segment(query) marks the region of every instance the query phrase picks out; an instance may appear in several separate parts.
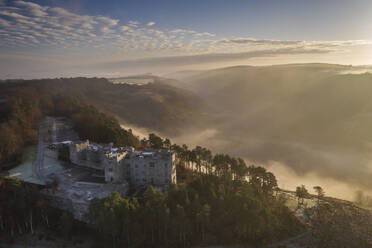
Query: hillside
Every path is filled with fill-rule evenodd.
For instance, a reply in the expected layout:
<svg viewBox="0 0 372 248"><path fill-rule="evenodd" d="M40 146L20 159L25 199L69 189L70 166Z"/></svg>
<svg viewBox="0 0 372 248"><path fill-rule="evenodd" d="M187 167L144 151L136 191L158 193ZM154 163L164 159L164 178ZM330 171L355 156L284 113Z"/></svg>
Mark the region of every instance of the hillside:
<svg viewBox="0 0 372 248"><path fill-rule="evenodd" d="M104 111L115 115L127 123L141 127L148 127L159 132L175 135L184 127L193 123L199 118L199 108L202 104L201 99L191 92L174 87L164 83L157 79L152 83L141 85L117 84L112 84L104 79L98 80L87 79L77 83L67 83L62 86L64 90L74 95L83 97L86 102L90 103Z"/></svg>
<svg viewBox="0 0 372 248"><path fill-rule="evenodd" d="M45 94L64 94L76 97L89 104L91 104L102 111L116 116L127 124L148 128L169 135L176 135L185 127L191 125L197 125L200 118L200 109L203 104L202 99L192 92L172 86L174 80L164 79L153 76L153 83L137 84L115 84L103 78L71 78L51 79L20 81L11 81L15 85L21 83L30 86L38 86Z"/></svg>

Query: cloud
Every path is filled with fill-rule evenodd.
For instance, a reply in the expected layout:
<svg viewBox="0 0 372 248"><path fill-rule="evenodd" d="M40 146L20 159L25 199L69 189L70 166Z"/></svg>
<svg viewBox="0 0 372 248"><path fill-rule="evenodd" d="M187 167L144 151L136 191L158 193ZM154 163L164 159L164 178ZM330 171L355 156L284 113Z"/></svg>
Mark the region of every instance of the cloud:
<svg viewBox="0 0 372 248"><path fill-rule="evenodd" d="M46 10L49 8L47 7L43 7L37 4L31 2L19 1L15 1L14 4L25 7L31 15L39 17L45 16L48 14L44 11Z"/></svg>
<svg viewBox="0 0 372 248"><path fill-rule="evenodd" d="M198 33L196 31L183 29L173 29L175 30L171 30L170 33L192 33L190 34Z"/></svg>
<svg viewBox="0 0 372 248"><path fill-rule="evenodd" d="M109 17L100 16L96 18L97 20L101 21L107 25L112 26L114 26L118 24L119 20L115 19L107 18Z"/></svg>
<svg viewBox="0 0 372 248"><path fill-rule="evenodd" d="M219 41L220 43L225 44L240 44L259 45L298 45L303 43L303 41L299 41L295 40L294 41L288 40L268 40L262 39L262 40L251 38L236 38L232 39L226 39Z"/></svg>
<svg viewBox="0 0 372 248"><path fill-rule="evenodd" d="M16 20L23 19L28 19L28 17L22 15L17 13L12 12L0 11L0 15L5 16L12 18Z"/></svg>
<svg viewBox="0 0 372 248"><path fill-rule="evenodd" d="M129 27L124 25L120 27L120 30L123 32L127 31L131 28Z"/></svg>
<svg viewBox="0 0 372 248"><path fill-rule="evenodd" d="M82 27L88 29L93 29L93 24L90 22L84 22L83 24L82 22Z"/></svg>
<svg viewBox="0 0 372 248"><path fill-rule="evenodd" d="M354 46L367 45L372 44L371 41L365 40L357 40L335 41L316 41L294 40L274 40L266 39L244 38L235 38L233 39L226 39L218 40L214 41L212 46L221 48L226 49L256 49L258 50L268 48L303 48L311 50L311 49L328 51L329 52L335 52L344 50L345 48L349 48Z"/></svg>
<svg viewBox="0 0 372 248"><path fill-rule="evenodd" d="M18 0L16 1L6 1L4 6L0 6L0 52L6 51L10 48L20 47L36 57L40 51L57 51L66 57L75 58L88 58L92 56L104 57L109 61L120 61L124 57L128 60L140 57L145 58L135 63L146 64L147 58L154 58L161 63L172 65L173 64L210 63L214 60L219 61L237 60L257 56L274 56L280 54L292 54L296 51L302 54L315 54L342 51L352 46L370 44L370 42L361 40L355 41L321 41L277 40L256 39L251 37L240 37L220 39L213 33L182 28L166 29L154 29L155 22L149 22L142 24L134 19L121 26L119 20L109 16L95 15L81 15L60 7L54 7L41 5L31 2ZM164 55L168 56L165 60Z"/></svg>
<svg viewBox="0 0 372 248"><path fill-rule="evenodd" d="M75 15L68 11L62 8L56 7L52 8L50 8L49 11L53 14L57 15L61 17L71 17L75 16Z"/></svg>
<svg viewBox="0 0 372 248"><path fill-rule="evenodd" d="M46 18L42 19L42 22L48 25L52 25L57 27L61 27L63 28L68 27L72 28L72 26L77 25L83 25L87 28L92 28L93 26L94 25L99 23L97 21L105 22L109 22L109 20L108 19L104 21L99 17L98 16L96 21L94 16L80 15L75 14L66 10L62 8L49 8L48 10L49 14Z"/></svg>
<svg viewBox="0 0 372 248"><path fill-rule="evenodd" d="M0 26L3 27L9 27L10 26L9 22L1 18L0 19Z"/></svg>
<svg viewBox="0 0 372 248"><path fill-rule="evenodd" d="M140 23L141 22L135 21L130 21L129 20L128 25L132 27L137 27Z"/></svg>
<svg viewBox="0 0 372 248"><path fill-rule="evenodd" d="M0 20L0 26L5 29L9 39L15 40L12 46L18 44L15 37L21 34L29 34L36 30L40 35L36 36L40 41L40 46L48 46L56 44L63 45L66 49L83 46L97 51L97 48L104 49L120 48L121 51L132 52L139 51L148 56L154 57L159 52L166 52L170 55L190 55L196 53L208 53L212 54L227 53L251 52L264 49L295 48L304 48L318 50L336 50L342 47L355 45L355 41L335 41L327 42L305 41L273 40L258 39L246 37L226 39L217 39L215 34L208 32L199 32L194 30L179 28L168 30L153 29L154 22L148 22L141 26L139 21L131 20L125 25L119 25L118 19L100 15L94 16L75 14L63 8L57 7L42 6L36 3L17 0L6 6L0 6L0 16L6 17ZM21 41L22 47L27 44Z"/></svg>
<svg viewBox="0 0 372 248"><path fill-rule="evenodd" d="M197 33L194 35L201 37L202 36L206 36L213 37L216 35L208 32L203 32L201 33Z"/></svg>
<svg viewBox="0 0 372 248"><path fill-rule="evenodd" d="M103 33L113 33L114 31L108 27L106 25L105 27L103 27L99 30Z"/></svg>
<svg viewBox="0 0 372 248"><path fill-rule="evenodd" d="M101 67L102 66L108 69L116 69L126 67L150 67L155 65L158 66L178 66L193 65L209 63L224 62L247 59L251 58L264 57L283 55L311 54L320 54L329 53L329 50L321 49L293 48L283 48L281 49L271 49L255 51L235 53L214 53L191 55L170 56L164 57L156 57L136 59L125 60L117 62L113 62L98 64L97 67Z"/></svg>

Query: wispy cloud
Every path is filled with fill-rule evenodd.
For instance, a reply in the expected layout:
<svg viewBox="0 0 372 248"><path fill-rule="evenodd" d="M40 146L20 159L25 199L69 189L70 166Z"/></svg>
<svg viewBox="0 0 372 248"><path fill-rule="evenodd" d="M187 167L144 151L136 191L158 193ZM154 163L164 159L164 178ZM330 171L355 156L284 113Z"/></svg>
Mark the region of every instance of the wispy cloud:
<svg viewBox="0 0 372 248"><path fill-rule="evenodd" d="M153 21L141 23L135 20L120 20L112 16L94 15L84 15L75 13L63 8L46 6L31 2L18 0L12 1L0 2L0 52L16 51L17 53L24 52L30 55L39 56L41 51L53 51L54 56L61 54L68 59L90 61L91 55L109 61L131 60L141 57L146 59L135 62L144 64L148 58L156 58L157 62L165 64L169 62L179 64L186 64L203 62L208 63L213 60L224 61L244 58L264 56L276 56L286 54L315 54L337 52L356 46L370 44L370 41L362 40L330 41L275 40L271 39L259 39L248 37L223 38L211 32L190 29L182 27L170 29L160 27Z"/></svg>
<svg viewBox="0 0 372 248"><path fill-rule="evenodd" d="M5 20L0 18L0 27L9 27L10 26L9 22Z"/></svg>
<svg viewBox="0 0 372 248"><path fill-rule="evenodd" d="M107 18L109 17L100 16L96 18L97 20L101 21L106 24L110 26L114 26L118 24L119 20L115 19Z"/></svg>
<svg viewBox="0 0 372 248"><path fill-rule="evenodd" d="M190 55L171 56L161 57L157 57L134 59L125 60L116 62L101 63L96 66L101 67L105 67L115 69L126 67L151 66L178 66L194 64L199 64L221 62L226 62L230 61L247 59L252 58L273 56L280 55L312 54L322 54L331 52L330 50L320 49L311 49L303 47L301 48L292 48L270 49L260 50L256 51L233 53L213 53Z"/></svg>
<svg viewBox="0 0 372 248"><path fill-rule="evenodd" d="M124 32L129 30L131 28L129 27L124 25L120 27L120 30Z"/></svg>
<svg viewBox="0 0 372 248"><path fill-rule="evenodd" d="M133 27L137 27L140 23L141 22L135 21L129 21L128 25Z"/></svg>
<svg viewBox="0 0 372 248"><path fill-rule="evenodd" d="M231 39L226 39L220 40L220 43L225 44L240 44L259 45L268 45L266 44L275 45L291 45L302 44L303 41L279 40L262 40L251 38L235 38Z"/></svg>
<svg viewBox="0 0 372 248"><path fill-rule="evenodd" d="M46 10L49 8L47 7L43 7L37 4L31 2L19 1L15 1L14 4L19 6L21 7L25 7L25 11L26 11L33 16L40 17L46 16L47 15Z"/></svg>

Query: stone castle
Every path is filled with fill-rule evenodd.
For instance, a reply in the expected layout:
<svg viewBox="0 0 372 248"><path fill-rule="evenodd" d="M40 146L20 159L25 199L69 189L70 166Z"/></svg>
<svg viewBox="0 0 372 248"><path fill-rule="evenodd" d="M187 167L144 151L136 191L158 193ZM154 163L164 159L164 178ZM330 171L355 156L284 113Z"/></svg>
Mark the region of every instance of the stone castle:
<svg viewBox="0 0 372 248"><path fill-rule="evenodd" d="M107 145L92 144L88 140L84 142L74 142L70 143L69 148L70 161L74 164L99 170L104 171L105 177L105 181L108 183L121 183L128 182L135 186L142 186L151 185L162 186L176 183L175 153L165 150L159 150L137 151L131 147L115 147L111 144Z"/></svg>

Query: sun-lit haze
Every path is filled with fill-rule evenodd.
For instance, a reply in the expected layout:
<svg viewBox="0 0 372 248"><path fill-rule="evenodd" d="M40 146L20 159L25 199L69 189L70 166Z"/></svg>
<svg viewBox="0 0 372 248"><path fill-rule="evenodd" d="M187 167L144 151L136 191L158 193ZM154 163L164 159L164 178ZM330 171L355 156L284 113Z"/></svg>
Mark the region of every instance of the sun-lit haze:
<svg viewBox="0 0 372 248"><path fill-rule="evenodd" d="M372 248L372 0L0 0L0 247L81 247L213 247Z"/></svg>
<svg viewBox="0 0 372 248"><path fill-rule="evenodd" d="M138 1L97 1L79 0L57 1L48 0L38 1L17 1L0 0L0 78L32 78L86 76L119 76L142 73L151 73L164 74L179 70L196 69L206 69L244 64L255 65L314 62L319 62L360 65L372 63L371 26L370 14L372 6L372 1L331 1L235 1L228 4L224 1Z"/></svg>

